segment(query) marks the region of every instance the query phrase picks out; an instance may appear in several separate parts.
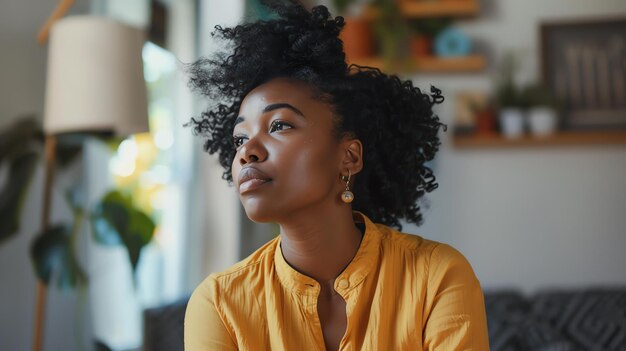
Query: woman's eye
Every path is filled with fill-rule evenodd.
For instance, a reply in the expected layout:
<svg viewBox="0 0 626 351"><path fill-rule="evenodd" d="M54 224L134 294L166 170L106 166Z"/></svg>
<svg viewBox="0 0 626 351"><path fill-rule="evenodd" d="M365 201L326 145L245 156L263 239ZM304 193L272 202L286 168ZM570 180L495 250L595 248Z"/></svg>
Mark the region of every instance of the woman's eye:
<svg viewBox="0 0 626 351"><path fill-rule="evenodd" d="M233 142L236 148L238 148L243 145L244 141L245 141L245 137L239 136L234 136L233 138Z"/></svg>
<svg viewBox="0 0 626 351"><path fill-rule="evenodd" d="M272 122L269 129L270 133L272 132L279 131L287 129L291 129L292 127L291 125L285 122L277 120L276 120Z"/></svg>

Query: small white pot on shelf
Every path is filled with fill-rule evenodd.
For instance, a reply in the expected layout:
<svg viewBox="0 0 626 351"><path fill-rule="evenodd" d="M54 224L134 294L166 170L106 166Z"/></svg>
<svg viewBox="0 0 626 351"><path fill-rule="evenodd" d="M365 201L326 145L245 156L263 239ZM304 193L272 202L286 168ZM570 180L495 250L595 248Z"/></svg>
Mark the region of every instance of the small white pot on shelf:
<svg viewBox="0 0 626 351"><path fill-rule="evenodd" d="M525 118L524 111L519 108L503 108L500 112L499 118L500 120L501 131L504 136L508 138L518 138L523 136L524 130L524 122Z"/></svg>
<svg viewBox="0 0 626 351"><path fill-rule="evenodd" d="M528 117L530 130L533 136L537 136L540 137L544 136L548 136L554 133L557 127L558 120L556 111L552 108L543 106L539 106L530 109L528 113Z"/></svg>

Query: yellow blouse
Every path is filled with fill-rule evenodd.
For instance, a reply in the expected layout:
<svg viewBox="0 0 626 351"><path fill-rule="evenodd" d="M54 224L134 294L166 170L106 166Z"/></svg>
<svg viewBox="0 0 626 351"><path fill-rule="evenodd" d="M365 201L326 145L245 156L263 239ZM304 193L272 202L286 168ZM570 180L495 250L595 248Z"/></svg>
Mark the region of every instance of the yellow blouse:
<svg viewBox="0 0 626 351"><path fill-rule="evenodd" d="M346 301L347 329L338 349L345 350L489 350L484 302L480 285L468 261L452 247L413 235L401 233L384 225L376 224L360 212L354 212L356 218L360 217L365 224L365 231L360 247L352 261L335 281L335 289ZM185 347L186 351L215 350L325 350L322 331L317 313L317 297L321 288L315 280L296 271L285 261L280 248L280 237L276 237L247 258L223 272L212 274L196 288L187 307L185 321Z"/></svg>

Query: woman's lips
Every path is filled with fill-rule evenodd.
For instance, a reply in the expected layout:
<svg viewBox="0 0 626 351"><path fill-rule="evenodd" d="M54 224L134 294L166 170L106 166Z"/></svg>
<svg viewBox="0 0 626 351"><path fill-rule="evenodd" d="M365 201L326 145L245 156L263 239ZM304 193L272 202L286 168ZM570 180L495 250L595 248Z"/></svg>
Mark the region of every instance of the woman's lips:
<svg viewBox="0 0 626 351"><path fill-rule="evenodd" d="M260 187L272 179L263 172L256 168L250 166L241 170L238 177L239 181L239 191L241 195L245 192L251 191Z"/></svg>
<svg viewBox="0 0 626 351"><path fill-rule="evenodd" d="M239 189L240 194L242 194L246 192L254 190L271 181L270 180L256 179L254 179L254 178L243 182L240 184Z"/></svg>

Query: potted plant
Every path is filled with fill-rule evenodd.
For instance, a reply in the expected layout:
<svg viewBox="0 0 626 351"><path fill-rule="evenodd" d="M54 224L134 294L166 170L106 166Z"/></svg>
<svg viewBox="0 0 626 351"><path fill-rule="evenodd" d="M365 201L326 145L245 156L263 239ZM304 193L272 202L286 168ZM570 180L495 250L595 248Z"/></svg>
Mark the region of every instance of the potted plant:
<svg viewBox="0 0 626 351"><path fill-rule="evenodd" d="M514 75L518 67L518 63L513 53L506 53L499 70L499 79L496 90L496 98L499 111L499 116L500 130L505 137L512 138L516 138L522 136L524 131L525 120L523 107L524 105L523 97L514 81Z"/></svg>
<svg viewBox="0 0 626 351"><path fill-rule="evenodd" d="M496 132L496 120L492 105L490 101L486 101L485 103L480 103L476 101L473 101L470 106L475 117L476 128L475 130L477 134L486 135L492 134Z"/></svg>
<svg viewBox="0 0 626 351"><path fill-rule="evenodd" d="M373 54L373 39L370 20L364 13L365 7L364 1L346 0L334 0L333 5L338 14L344 16L345 26L341 32L340 37L343 43L345 55L348 62L361 58L371 57Z"/></svg>
<svg viewBox="0 0 626 351"><path fill-rule="evenodd" d="M89 278L79 262L79 248L76 244L82 234L81 225L87 220L91 223L93 230L93 237L98 244L109 246L124 246L127 250L131 268L135 272L142 248L152 239L155 228L155 222L133 202L129 196L115 189L108 193L92 207L84 203L80 192L81 182L72 182L64 194L73 216L65 221L55 221L38 232L34 237L30 247L31 261L35 275L46 287L54 286L63 290L77 289L84 292ZM0 129L0 171L6 171L0 181L0 245L7 244L20 232L23 206L38 164L44 151L42 127L35 117L20 119L16 122ZM78 161L85 135L57 134L56 155L54 165L50 165L50 172L58 173ZM97 350L104 349L103 344L99 342ZM80 300L82 305L87 300Z"/></svg>
<svg viewBox="0 0 626 351"><path fill-rule="evenodd" d="M429 18L414 20L409 23L411 28L410 47L411 55L414 57L425 57L432 56L433 52L433 40L439 33L450 25L451 21L449 18L440 17L442 18Z"/></svg>
<svg viewBox="0 0 626 351"><path fill-rule="evenodd" d="M372 5L376 10L378 14L375 18L374 23L374 32L379 46L379 50L383 58L389 62L396 62L400 59L407 56L406 50L409 34L409 27L396 2L387 0L373 0Z"/></svg>
<svg viewBox="0 0 626 351"><path fill-rule="evenodd" d="M558 112L560 108L560 102L551 89L539 83L535 83L526 87L523 92L523 98L527 105L527 115L530 132L535 136L547 136L553 134L557 127L558 123Z"/></svg>

